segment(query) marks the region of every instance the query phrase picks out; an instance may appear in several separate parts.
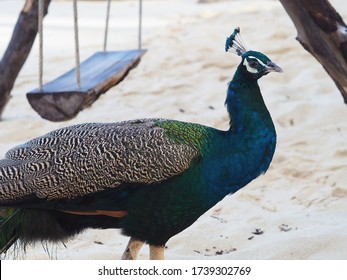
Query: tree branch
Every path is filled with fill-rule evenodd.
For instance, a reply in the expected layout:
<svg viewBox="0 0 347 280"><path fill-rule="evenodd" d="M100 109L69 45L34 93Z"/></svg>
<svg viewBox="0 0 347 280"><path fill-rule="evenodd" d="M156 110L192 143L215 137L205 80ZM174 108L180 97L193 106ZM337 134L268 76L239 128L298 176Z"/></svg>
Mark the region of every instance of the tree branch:
<svg viewBox="0 0 347 280"><path fill-rule="evenodd" d="M297 39L307 51L311 53L322 65L326 71L331 77L340 91L347 105L347 27L340 15L336 11L327 0L280 0L280 1L291 18L298 32Z"/></svg>
<svg viewBox="0 0 347 280"><path fill-rule="evenodd" d="M10 98L10 93L17 77L30 52L38 31L38 0L27 0L19 16L10 41L5 53L2 58L0 64L0 118L4 109ZM51 0L44 0L44 15L46 15Z"/></svg>

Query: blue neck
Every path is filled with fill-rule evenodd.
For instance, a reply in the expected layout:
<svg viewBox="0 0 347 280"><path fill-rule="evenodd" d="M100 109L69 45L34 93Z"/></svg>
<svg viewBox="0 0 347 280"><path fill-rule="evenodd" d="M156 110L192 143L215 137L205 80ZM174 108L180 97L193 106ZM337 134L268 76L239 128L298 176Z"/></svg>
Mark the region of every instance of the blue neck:
<svg viewBox="0 0 347 280"><path fill-rule="evenodd" d="M265 128L274 129L271 117L267 109L260 91L257 80L248 76L243 69L239 66L232 80L229 84L227 94L226 102L225 102L230 118L230 131L237 133L245 133L247 132L254 133Z"/></svg>
<svg viewBox="0 0 347 280"><path fill-rule="evenodd" d="M229 85L226 101L226 106L230 116L230 129L215 135L214 143L220 143L215 147L210 160L205 166L206 180L210 182L210 187L208 195L212 196L217 200L222 198L227 194L235 192L263 173L268 169L274 153L276 144L276 132L270 115L263 100L257 81L246 76L238 69L232 81Z"/></svg>

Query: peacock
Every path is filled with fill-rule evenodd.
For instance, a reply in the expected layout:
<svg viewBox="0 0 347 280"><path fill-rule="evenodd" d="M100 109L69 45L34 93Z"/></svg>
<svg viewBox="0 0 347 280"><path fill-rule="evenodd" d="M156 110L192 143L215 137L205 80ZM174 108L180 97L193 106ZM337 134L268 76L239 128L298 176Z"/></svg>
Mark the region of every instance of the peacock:
<svg viewBox="0 0 347 280"><path fill-rule="evenodd" d="M230 117L230 128L225 131L199 124L166 119L142 119L111 123L87 123L61 128L11 149L0 162L0 252L4 253L18 240L23 246L36 242L56 242L68 240L88 228L104 229L109 228L122 229L122 234L131 237L121 259L136 259L142 246L146 243L150 246L150 259L164 259L164 248L168 240L191 225L203 214L226 196L239 190L267 170L272 160L276 144L276 133L272 119L263 100L257 80L270 72L282 72L282 69L261 52L246 50L240 36L240 29L236 28L226 42L226 50L241 56L241 62L228 86L225 104Z"/></svg>

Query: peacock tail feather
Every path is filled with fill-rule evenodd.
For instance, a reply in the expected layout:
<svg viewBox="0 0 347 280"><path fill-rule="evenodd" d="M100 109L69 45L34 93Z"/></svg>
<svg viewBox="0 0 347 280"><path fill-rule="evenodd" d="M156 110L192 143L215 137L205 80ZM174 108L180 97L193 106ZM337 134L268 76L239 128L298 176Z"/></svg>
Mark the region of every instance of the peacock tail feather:
<svg viewBox="0 0 347 280"><path fill-rule="evenodd" d="M4 253L15 243L18 238L17 233L17 228L19 224L20 216L20 209L13 208L9 207L1 207L0 210L0 254Z"/></svg>

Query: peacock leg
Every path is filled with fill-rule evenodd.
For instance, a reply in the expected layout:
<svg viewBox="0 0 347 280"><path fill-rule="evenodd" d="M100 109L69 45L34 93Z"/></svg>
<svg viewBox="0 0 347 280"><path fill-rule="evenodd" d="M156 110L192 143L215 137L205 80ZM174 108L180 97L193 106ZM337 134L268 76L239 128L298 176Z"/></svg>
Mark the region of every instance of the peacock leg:
<svg viewBox="0 0 347 280"><path fill-rule="evenodd" d="M152 245L148 246L150 247L150 260L164 260L164 248L166 247L162 246L157 246Z"/></svg>
<svg viewBox="0 0 347 280"><path fill-rule="evenodd" d="M139 252L142 247L144 243L144 242L137 239L131 237L123 254L121 259L124 260L136 260Z"/></svg>

